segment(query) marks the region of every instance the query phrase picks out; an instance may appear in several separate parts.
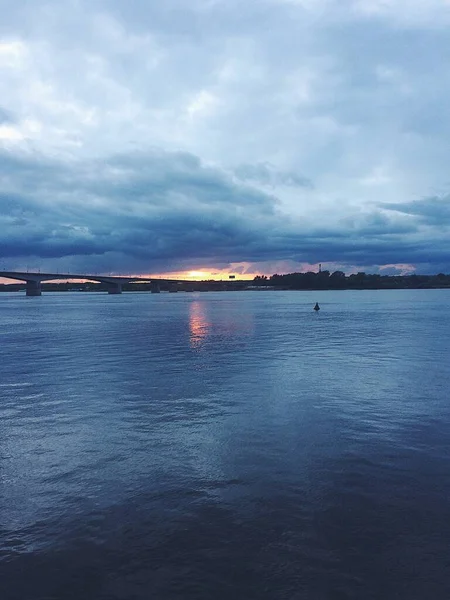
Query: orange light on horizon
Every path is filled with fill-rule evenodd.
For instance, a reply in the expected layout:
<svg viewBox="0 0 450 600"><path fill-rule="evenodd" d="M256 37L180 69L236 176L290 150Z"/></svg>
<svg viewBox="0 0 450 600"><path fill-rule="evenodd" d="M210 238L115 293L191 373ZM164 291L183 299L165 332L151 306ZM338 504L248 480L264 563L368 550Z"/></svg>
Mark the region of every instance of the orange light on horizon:
<svg viewBox="0 0 450 600"><path fill-rule="evenodd" d="M148 274L141 274L136 276L141 277L147 277L150 279L154 278L167 279L176 279L198 281L214 280L218 281L223 280L228 280L231 275L234 275L236 280L253 280L256 275L260 275L260 273L244 273L242 274L235 271L231 271L225 270L221 271L204 269L198 270L179 271L173 272L167 272Z"/></svg>
<svg viewBox="0 0 450 600"><path fill-rule="evenodd" d="M211 276L211 273L208 273L203 271L199 271L193 270L195 271L189 271L187 275L190 277L195 278L203 278L203 279L207 278Z"/></svg>

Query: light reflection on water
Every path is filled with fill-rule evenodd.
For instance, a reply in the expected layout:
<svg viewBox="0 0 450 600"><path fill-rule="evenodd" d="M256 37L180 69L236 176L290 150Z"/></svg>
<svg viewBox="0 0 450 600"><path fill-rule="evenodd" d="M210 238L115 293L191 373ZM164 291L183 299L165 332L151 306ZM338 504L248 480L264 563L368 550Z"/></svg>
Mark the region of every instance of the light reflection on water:
<svg viewBox="0 0 450 600"><path fill-rule="evenodd" d="M192 348L199 348L208 334L211 324L208 320L206 312L207 308L207 303L204 301L196 300L190 303L189 310L190 343Z"/></svg>
<svg viewBox="0 0 450 600"><path fill-rule="evenodd" d="M450 498L450 370L447 364L450 335L449 290L426 291L291 293L126 294L114 297L100 294L49 294L30 300L15 294L0 294L0 599L229 598L256 599L449 598ZM323 310L317 315L311 310L317 300Z"/></svg>

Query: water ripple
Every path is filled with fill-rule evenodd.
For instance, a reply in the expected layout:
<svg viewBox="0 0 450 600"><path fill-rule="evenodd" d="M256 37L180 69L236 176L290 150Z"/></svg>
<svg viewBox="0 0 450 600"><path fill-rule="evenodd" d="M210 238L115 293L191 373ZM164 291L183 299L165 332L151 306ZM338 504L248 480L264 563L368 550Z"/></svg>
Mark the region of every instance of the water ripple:
<svg viewBox="0 0 450 600"><path fill-rule="evenodd" d="M172 598L321 599L449 599L448 567L450 540L450 408L448 398L450 371L445 361L450 345L449 290L380 292L131 294L115 297L99 294L47 294L37 302L22 302L18 294L0 294L2 344L0 354L0 597L5 600ZM320 315L311 310L316 300L323 306Z"/></svg>

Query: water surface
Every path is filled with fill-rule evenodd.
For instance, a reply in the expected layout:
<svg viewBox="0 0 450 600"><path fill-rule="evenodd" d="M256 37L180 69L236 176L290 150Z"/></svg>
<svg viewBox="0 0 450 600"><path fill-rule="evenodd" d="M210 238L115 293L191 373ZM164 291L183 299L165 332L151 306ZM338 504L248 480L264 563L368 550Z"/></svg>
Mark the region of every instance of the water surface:
<svg viewBox="0 0 450 600"><path fill-rule="evenodd" d="M0 293L0 594L1 600L198 599L435 599L450 599L450 290L391 291L257 292L146 294L49 293L30 299L19 293ZM323 309L316 315L311 308L317 300Z"/></svg>

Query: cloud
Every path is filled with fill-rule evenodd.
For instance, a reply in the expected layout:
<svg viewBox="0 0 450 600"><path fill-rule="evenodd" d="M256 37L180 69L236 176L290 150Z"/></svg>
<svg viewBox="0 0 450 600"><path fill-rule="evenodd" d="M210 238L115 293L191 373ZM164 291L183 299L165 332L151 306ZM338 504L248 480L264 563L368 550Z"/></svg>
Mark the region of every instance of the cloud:
<svg viewBox="0 0 450 600"><path fill-rule="evenodd" d="M280 170L278 170L275 166L268 163L258 163L256 164L246 164L238 166L234 170L235 176L243 181L249 181L258 183L264 186L274 187L279 186L301 187L312 188L313 186L312 182L307 178L298 173Z"/></svg>
<svg viewBox="0 0 450 600"><path fill-rule="evenodd" d="M450 194L443 197L430 197L403 203L385 203L384 208L411 216L420 218L422 222L441 227L450 228Z"/></svg>
<svg viewBox="0 0 450 600"><path fill-rule="evenodd" d="M439 200L447 194L450 115L447 109L450 84L445 58L450 51L448 3L437 0L262 0L122 1L3 0L0 24L0 195L0 244L5 268L32 259L117 270L244 261L332 261L350 265L417 264L433 270L449 264L445 204Z"/></svg>
<svg viewBox="0 0 450 600"><path fill-rule="evenodd" d="M0 106L0 126L7 124L15 123L14 122L14 118L11 112Z"/></svg>
<svg viewBox="0 0 450 600"><path fill-rule="evenodd" d="M66 256L93 256L113 252L146 262L149 269L154 261L175 261L186 257L194 259L204 257L211 260L220 255L236 256L244 242L250 244L260 237L260 229L268 225L274 214L277 200L252 188L236 184L221 171L202 165L197 157L183 153L154 152L148 154L114 155L106 160L88 161L69 165L34 156L17 158L8 153L0 157L0 175L4 183L0 201L0 223L3 231L0 246L3 257L16 257L34 255L50 258Z"/></svg>
<svg viewBox="0 0 450 600"><path fill-rule="evenodd" d="M445 28L450 22L450 4L445 0L427 0L426 3L421 0L353 0L352 5L357 12L370 18L378 18L383 19L397 27L400 26L411 28Z"/></svg>
<svg viewBox="0 0 450 600"><path fill-rule="evenodd" d="M247 262L255 265L276 259L309 263L326 262L353 265L378 265L404 262L418 263L448 260L450 244L447 236L441 235L441 243L422 237L420 227L401 217L391 216L380 208L354 218L337 220L332 226L306 223L299 219L287 219L275 197L249 185L238 183L225 171L203 164L198 157L185 153L172 153L155 149L150 153L116 154L105 159L71 162L54 161L40 155L17 156L11 153L0 154L0 177L3 182L3 190L0 196L0 251L3 259L17 265L27 262L28 257L38 257L62 266L68 263L83 271L103 269L137 271L174 270L199 264L220 268L229 263Z"/></svg>

